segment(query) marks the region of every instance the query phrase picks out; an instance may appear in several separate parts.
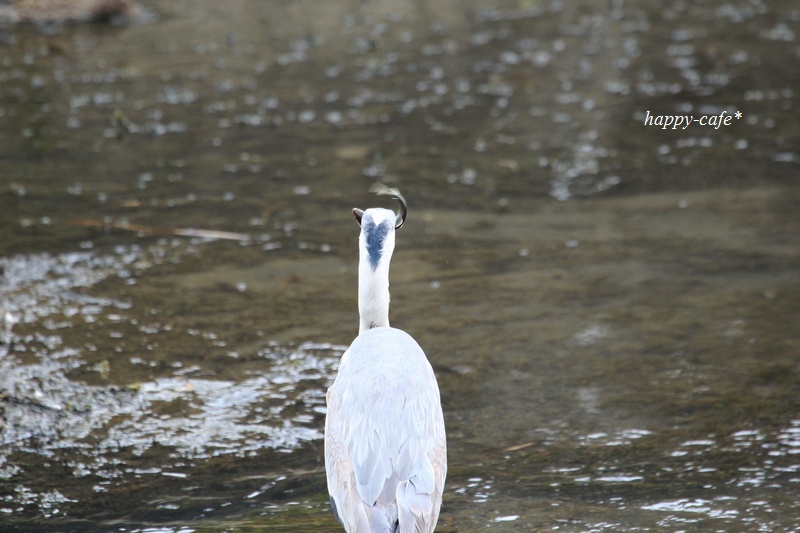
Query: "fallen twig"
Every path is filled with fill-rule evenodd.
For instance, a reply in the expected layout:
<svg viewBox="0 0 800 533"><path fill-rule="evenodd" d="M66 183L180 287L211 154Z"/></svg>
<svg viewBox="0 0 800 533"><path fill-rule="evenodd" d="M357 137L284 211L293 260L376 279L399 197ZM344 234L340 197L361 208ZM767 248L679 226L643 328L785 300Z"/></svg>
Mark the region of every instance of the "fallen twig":
<svg viewBox="0 0 800 533"><path fill-rule="evenodd" d="M526 442L528 443L524 443L512 446L504 449L503 451L505 452L509 452L516 451L530 447L535 445L537 443L533 442Z"/></svg>
<svg viewBox="0 0 800 533"><path fill-rule="evenodd" d="M89 227L94 227L123 230L149 234L164 235L170 235L210 239L216 239L240 241L248 241L252 238L247 234L223 231L188 228L161 228L123 222L106 221L94 219L75 219L66 221L67 224Z"/></svg>

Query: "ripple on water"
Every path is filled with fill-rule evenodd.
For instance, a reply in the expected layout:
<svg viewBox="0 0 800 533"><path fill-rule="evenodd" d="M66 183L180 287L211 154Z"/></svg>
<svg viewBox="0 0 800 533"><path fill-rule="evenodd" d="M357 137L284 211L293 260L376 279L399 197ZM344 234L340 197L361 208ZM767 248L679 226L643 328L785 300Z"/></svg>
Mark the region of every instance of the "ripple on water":
<svg viewBox="0 0 800 533"><path fill-rule="evenodd" d="M683 464L669 469L675 472L681 471L680 477L691 476L703 481L702 496L666 499L641 506L642 510L664 513L657 523L665 528L689 524L706 523L710 519L739 529L745 525L755 531L775 531L776 507L796 505L792 496L800 482L800 466L794 457L800 448L800 420L792 420L785 428L774 430L755 428L740 429L725 435L716 435L683 441L668 455ZM736 468L731 468L732 454L738 455L740 462Z"/></svg>
<svg viewBox="0 0 800 533"><path fill-rule="evenodd" d="M457 494L468 496L473 503L486 503L496 492L493 487L494 483L490 478L489 480L479 477L468 478L465 485L454 485L452 491Z"/></svg>
<svg viewBox="0 0 800 533"><path fill-rule="evenodd" d="M165 377L140 384L134 400L94 424L107 426L108 436L96 444L97 452L106 455L128 447L140 456L156 444L172 448L183 458L206 458L226 454L247 455L264 447L288 452L304 443L323 438L314 415L325 413L325 390L345 347L332 347L321 349L315 345L303 345L292 350L279 348L258 351L258 356L269 360L269 367L252 378L237 382L190 378ZM183 406L173 413L159 414L158 407L181 401ZM121 416L121 420L111 423L109 418ZM295 411L298 404L304 406L300 412Z"/></svg>
<svg viewBox="0 0 800 533"><path fill-rule="evenodd" d="M34 322L53 313L62 307L64 302L72 297L69 291L77 288L88 287L95 284L116 272L124 270L136 257L136 251L122 253L114 257L97 257L87 252L76 252L53 256L46 254L30 256L15 256L8 258L0 258L0 268L3 272L2 289L4 311L13 314L24 322Z"/></svg>
<svg viewBox="0 0 800 533"><path fill-rule="evenodd" d="M107 256L86 252L57 255L18 256L0 259L4 275L0 289L0 301L6 327L0 358L0 386L4 401L0 405L3 429L0 433L0 479L25 487L27 464L9 460L10 454L20 453L39 458L56 458L77 478L89 476L107 480L130 476L182 476L186 459L201 459L225 455L252 455L262 448L286 452L322 437L320 418L325 414L325 392L345 347L308 343L293 347L271 344L241 358L232 356L230 364L243 364L235 379L197 377L203 369L196 365L153 365L139 357L131 358L131 364L147 364L149 379L125 385L90 384L71 378L72 373L83 368L108 373L108 363L96 363L96 351L108 349L86 342L101 335L124 339L122 331L129 323L155 333L172 331L171 325L143 326L130 316L138 303L91 296L91 287L118 275L123 283L163 260L172 262L181 252L151 252L137 247L119 248ZM32 489L4 496L4 514L34 505L44 512L56 496ZM81 330L88 322L95 328L87 338L73 332L63 338L47 330ZM158 446L171 450L166 461L160 453L157 465L143 457ZM197 331L203 342L225 344L212 333ZM137 458L136 467L125 467L132 456ZM105 491L102 482L95 484L98 491ZM247 370L252 363L257 363L258 370Z"/></svg>
<svg viewBox="0 0 800 533"><path fill-rule="evenodd" d="M701 499L683 499L669 500L648 505L642 506L642 510L657 511L675 513L687 513L704 515L711 518L735 518L739 513L735 509L725 509L725 502L729 501L733 498L721 497L713 500ZM669 520L675 522L685 523L698 522L701 518L692 519L685 516L681 517L673 516Z"/></svg>

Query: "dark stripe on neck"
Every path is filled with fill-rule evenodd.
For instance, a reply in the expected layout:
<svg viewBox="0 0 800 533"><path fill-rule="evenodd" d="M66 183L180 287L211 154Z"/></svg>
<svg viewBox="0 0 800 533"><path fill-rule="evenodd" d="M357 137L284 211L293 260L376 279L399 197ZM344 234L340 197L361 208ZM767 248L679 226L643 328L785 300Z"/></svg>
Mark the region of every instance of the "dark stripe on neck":
<svg viewBox="0 0 800 533"><path fill-rule="evenodd" d="M370 225L363 227L367 252L372 270L376 270L382 256L383 252L384 243L390 227L385 221L379 225Z"/></svg>

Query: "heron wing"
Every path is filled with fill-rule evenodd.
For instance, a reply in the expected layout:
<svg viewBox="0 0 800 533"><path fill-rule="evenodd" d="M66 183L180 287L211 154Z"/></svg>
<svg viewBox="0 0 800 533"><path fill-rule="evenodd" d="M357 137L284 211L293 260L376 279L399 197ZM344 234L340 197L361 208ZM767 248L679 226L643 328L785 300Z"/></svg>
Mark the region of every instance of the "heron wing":
<svg viewBox="0 0 800 533"><path fill-rule="evenodd" d="M372 522L374 513L381 509L385 524L394 524L400 513L409 513L419 531L431 531L438 516L446 462L444 447L444 426L438 390L433 372L422 350L410 336L392 328L377 328L366 332L369 342L366 346L357 339L343 357L336 381L329 391L326 424L326 464L330 492L341 515L363 513ZM352 492L357 492L361 505L354 505ZM346 511L348 506L361 506L362 510ZM400 515L401 531L405 521ZM328 458L329 452L337 456Z"/></svg>
<svg viewBox="0 0 800 533"><path fill-rule="evenodd" d="M443 419L439 410L438 416L434 413L434 420L438 421L432 425L430 436L432 445L428 452L423 458L420 468L407 480L398 484L396 491L396 498L399 521L399 533L429 533L433 531L437 522L442 500L442 495L447 468L446 453L446 440Z"/></svg>
<svg viewBox="0 0 800 533"><path fill-rule="evenodd" d="M359 437L351 440L351 457L359 495L364 502L371 506L376 504L386 482L392 476L392 466L391 455L388 451L380 432L368 424L363 424L360 430L355 432Z"/></svg>
<svg viewBox="0 0 800 533"><path fill-rule="evenodd" d="M335 516L344 527L346 531L370 531L369 518L364 504L355 504L361 500L359 494L345 435L346 419L342 405L342 395L335 389L336 383L327 391L327 412L325 428L325 458L328 489L330 495Z"/></svg>

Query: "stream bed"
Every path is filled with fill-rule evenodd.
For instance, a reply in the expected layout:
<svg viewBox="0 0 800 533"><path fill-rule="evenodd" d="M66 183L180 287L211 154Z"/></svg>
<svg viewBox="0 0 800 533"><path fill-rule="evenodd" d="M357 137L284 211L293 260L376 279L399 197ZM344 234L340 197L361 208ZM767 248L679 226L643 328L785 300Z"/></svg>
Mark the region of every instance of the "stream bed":
<svg viewBox="0 0 800 533"><path fill-rule="evenodd" d="M367 192L376 180L399 188L409 202L408 222L398 233L391 275L391 324L411 333L426 351L439 380L448 435L449 470L438 531L681 532L796 532L800 530L800 126L797 112L800 9L791 1L655 2L330 0L326 1L142 1L147 17L122 24L0 24L0 525L4 531L160 533L341 530L328 508L323 455L325 396L343 352L357 334L357 228L350 210L393 203ZM692 116L688 128L674 128L647 117Z"/></svg>

